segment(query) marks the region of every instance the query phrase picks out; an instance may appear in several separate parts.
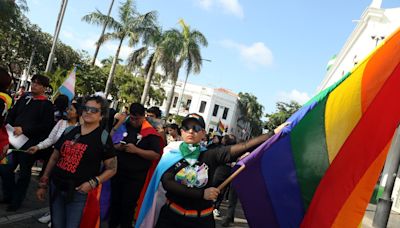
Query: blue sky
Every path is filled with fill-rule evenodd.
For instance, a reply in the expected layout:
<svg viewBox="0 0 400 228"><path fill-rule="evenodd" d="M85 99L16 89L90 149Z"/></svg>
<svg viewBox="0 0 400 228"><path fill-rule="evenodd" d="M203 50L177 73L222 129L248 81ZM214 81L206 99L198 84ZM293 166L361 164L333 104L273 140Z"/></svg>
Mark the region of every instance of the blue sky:
<svg viewBox="0 0 400 228"><path fill-rule="evenodd" d="M209 41L208 47L201 50L203 58L212 60L204 63L200 75L190 75L189 82L217 88L222 87L238 92L248 92L254 94L265 108L265 113L274 111L276 102L294 99L302 103L314 95L317 87L325 76L327 63L334 54L338 53L355 26L353 20L357 20L372 0L343 0L329 1L307 0L300 1L290 0L273 1L269 0L139 0L134 2L141 13L153 10L158 11L159 21L164 30L174 27L178 28L177 22L181 18L194 29L201 31ZM102 28L80 21L83 16L97 9L106 14L111 0L69 0L61 32L60 39L74 48L87 50L92 55L94 51L94 44ZM33 23L37 24L46 32L53 34L61 0L27 0L30 11L26 14ZM100 49L99 60L115 54L117 43L111 42L106 44ZM383 1L383 8L400 7L400 2L396 0ZM128 47L126 42L121 53L121 58L125 59L133 49ZM116 17L121 0L114 3L112 15ZM180 77L184 80L183 70Z"/></svg>

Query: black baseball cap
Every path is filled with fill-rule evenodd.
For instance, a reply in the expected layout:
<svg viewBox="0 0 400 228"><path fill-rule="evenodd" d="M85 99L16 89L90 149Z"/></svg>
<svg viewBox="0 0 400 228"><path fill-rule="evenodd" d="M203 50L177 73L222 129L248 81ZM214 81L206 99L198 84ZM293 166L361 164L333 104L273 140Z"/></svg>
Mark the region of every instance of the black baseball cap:
<svg viewBox="0 0 400 228"><path fill-rule="evenodd" d="M182 126L184 126L190 121L194 121L198 123L204 130L205 128L205 123L203 117L198 114L194 113L190 114L189 114L183 119L182 124Z"/></svg>

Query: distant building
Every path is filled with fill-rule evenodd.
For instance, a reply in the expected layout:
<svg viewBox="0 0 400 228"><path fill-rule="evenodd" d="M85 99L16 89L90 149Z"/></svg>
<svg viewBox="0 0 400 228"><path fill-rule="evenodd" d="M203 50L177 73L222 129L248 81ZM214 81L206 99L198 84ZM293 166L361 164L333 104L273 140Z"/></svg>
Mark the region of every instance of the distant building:
<svg viewBox="0 0 400 228"><path fill-rule="evenodd" d="M344 45L342 49L333 61L331 60L328 67L328 71L324 79L318 88L318 92L323 90L336 82L340 79L362 60L378 46L380 42L389 36L400 27L400 8L385 9L381 8L382 0L373 0L369 7L367 7L360 19L356 27ZM393 202L392 210L400 213L400 178L396 177L396 182L392 196ZM392 160L392 158L397 151L393 150L387 157L384 170L382 172L379 191L383 191L388 175L388 168L387 164Z"/></svg>
<svg viewBox="0 0 400 228"><path fill-rule="evenodd" d="M211 132L216 131L218 127L218 123L221 121L225 129L225 133L235 135L239 138L248 138L251 130L248 123L240 120L240 112L238 102L238 95L224 88L213 88L187 83L182 97L182 92L183 82L179 80L176 84L175 91L170 110L170 114L177 114L181 116L185 116L190 113L197 113L203 116L206 124L206 131ZM167 93L171 88L171 84L167 82L162 86ZM164 112L166 109L166 100L165 99L160 109ZM181 105L177 104L181 98Z"/></svg>
<svg viewBox="0 0 400 228"><path fill-rule="evenodd" d="M385 9L381 8L382 0L373 0L371 4L366 9L359 20L354 30L350 35L340 52L338 53L330 66L324 79L318 88L319 92L333 84L340 79L362 60L383 40L395 31L400 25L400 8Z"/></svg>

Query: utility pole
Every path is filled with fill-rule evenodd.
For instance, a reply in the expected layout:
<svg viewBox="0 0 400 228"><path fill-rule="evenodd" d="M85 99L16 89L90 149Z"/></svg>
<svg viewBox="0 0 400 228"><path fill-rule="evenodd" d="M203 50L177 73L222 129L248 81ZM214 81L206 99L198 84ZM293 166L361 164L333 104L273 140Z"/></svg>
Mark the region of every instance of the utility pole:
<svg viewBox="0 0 400 228"><path fill-rule="evenodd" d="M393 202L391 197L399 168L400 162L400 124L396 130L394 138L392 142L391 147L388 153L392 155L391 160L386 164L388 167L388 175L384 191L381 198L379 198L376 210L373 221L373 227L380 228L386 228L389 218Z"/></svg>
<svg viewBox="0 0 400 228"><path fill-rule="evenodd" d="M102 32L96 45L96 49L94 55L91 65L94 66L95 64L95 63L99 50L101 44L100 43L101 39L103 36L105 32L108 22L108 19L107 21L104 25L102 31ZM114 0L112 0L109 8L107 16L109 17L111 13L114 2Z"/></svg>
<svg viewBox="0 0 400 228"><path fill-rule="evenodd" d="M68 0L62 0L60 11L57 20L55 32L53 37L53 41L50 53L48 59L45 72L47 72L46 73L51 71L52 64L54 59L54 53L57 42L63 19L65 12L67 6Z"/></svg>

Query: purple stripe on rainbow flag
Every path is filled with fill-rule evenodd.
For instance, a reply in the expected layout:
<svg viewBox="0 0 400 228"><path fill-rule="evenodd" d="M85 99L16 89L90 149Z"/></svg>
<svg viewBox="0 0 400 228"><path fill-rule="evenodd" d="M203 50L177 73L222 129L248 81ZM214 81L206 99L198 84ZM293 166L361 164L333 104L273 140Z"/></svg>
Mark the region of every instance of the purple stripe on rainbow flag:
<svg viewBox="0 0 400 228"><path fill-rule="evenodd" d="M279 135L275 135L264 143L248 156L238 163L238 165L246 164L246 168L239 174L240 178L240 183L235 178L233 184L241 201L247 219L250 227L280 227L277 219L274 215L274 210L261 170L261 164L260 160L266 148L267 148L279 138ZM238 188L239 184L243 186L251 186L251 188Z"/></svg>
<svg viewBox="0 0 400 228"><path fill-rule="evenodd" d="M291 148L291 142L289 134L280 139L268 148L267 152L263 154L261 161L262 172L268 191L276 216L279 222L279 227L299 227L305 212L300 189L297 179L296 171ZM275 174L279 169L279 175Z"/></svg>

